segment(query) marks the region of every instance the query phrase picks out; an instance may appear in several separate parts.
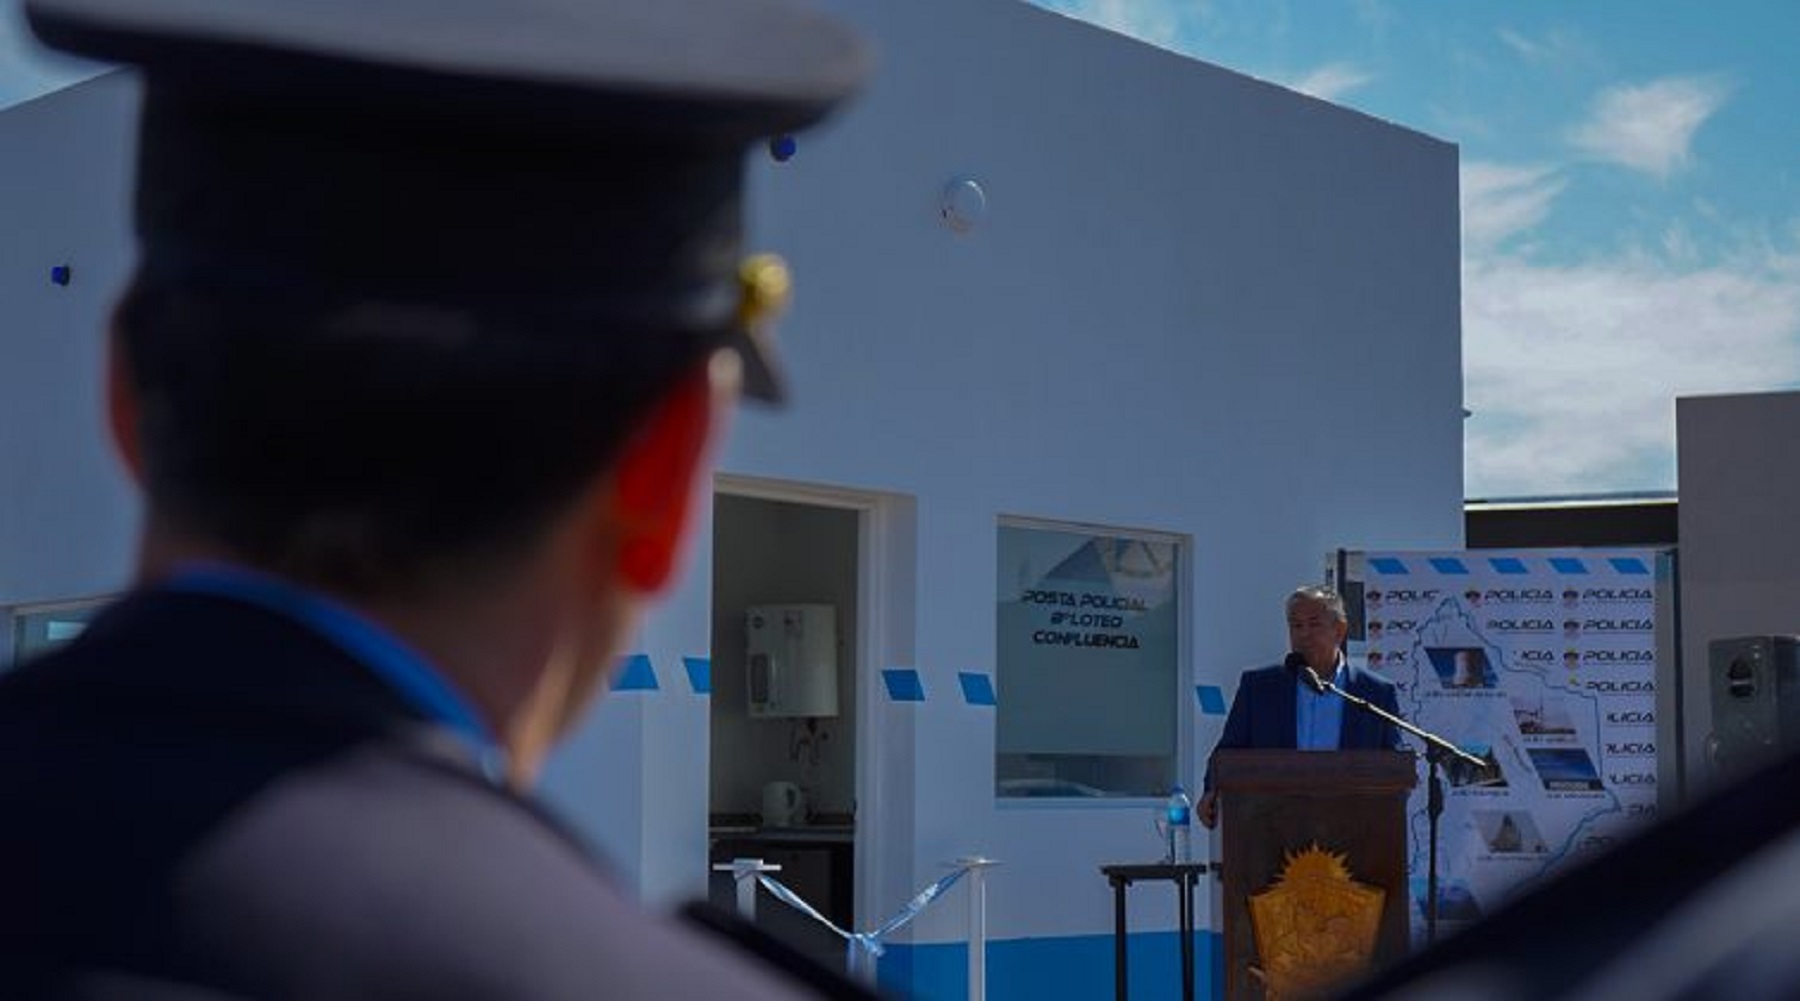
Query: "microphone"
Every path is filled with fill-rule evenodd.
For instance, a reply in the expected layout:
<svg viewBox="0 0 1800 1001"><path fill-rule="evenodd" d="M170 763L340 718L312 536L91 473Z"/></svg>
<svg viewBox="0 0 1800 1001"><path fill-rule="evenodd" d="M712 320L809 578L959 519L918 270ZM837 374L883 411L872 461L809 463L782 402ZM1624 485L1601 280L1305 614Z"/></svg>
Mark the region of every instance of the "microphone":
<svg viewBox="0 0 1800 1001"><path fill-rule="evenodd" d="M1307 663L1304 655L1298 652L1292 652L1284 659L1284 666L1299 677L1299 679L1316 693L1324 695L1327 691L1327 685Z"/></svg>

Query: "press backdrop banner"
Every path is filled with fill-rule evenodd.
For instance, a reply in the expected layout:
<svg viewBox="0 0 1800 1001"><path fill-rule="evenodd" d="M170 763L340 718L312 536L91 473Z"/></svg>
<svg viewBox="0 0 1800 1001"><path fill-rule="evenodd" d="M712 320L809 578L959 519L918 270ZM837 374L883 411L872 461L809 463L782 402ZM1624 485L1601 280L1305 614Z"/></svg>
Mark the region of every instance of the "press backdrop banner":
<svg viewBox="0 0 1800 1001"><path fill-rule="evenodd" d="M1481 551L1467 552L1373 552L1349 554L1343 565L1353 606L1360 586L1360 642L1351 642L1351 653L1397 684L1402 715L1488 761L1485 769L1454 762L1444 768L1446 799L1439 840L1439 935L1479 917L1518 890L1611 843L1656 811L1656 550ZM1420 758L1421 781L1410 804L1409 843L1416 934L1423 935L1428 847L1424 757Z"/></svg>

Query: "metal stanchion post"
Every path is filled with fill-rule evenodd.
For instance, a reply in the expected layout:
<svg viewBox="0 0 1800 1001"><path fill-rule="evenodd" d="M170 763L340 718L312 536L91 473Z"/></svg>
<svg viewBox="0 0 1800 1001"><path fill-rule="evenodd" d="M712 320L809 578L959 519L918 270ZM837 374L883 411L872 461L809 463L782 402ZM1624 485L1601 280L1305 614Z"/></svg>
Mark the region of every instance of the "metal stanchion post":
<svg viewBox="0 0 1800 1001"><path fill-rule="evenodd" d="M986 920L985 915L985 869L999 863L994 860L979 856L959 858L955 864L969 870L968 978L968 1001L985 1001Z"/></svg>
<svg viewBox="0 0 1800 1001"><path fill-rule="evenodd" d="M863 982L873 987L877 986L879 981L879 957L874 951L870 950L859 949L858 971Z"/></svg>
<svg viewBox="0 0 1800 1001"><path fill-rule="evenodd" d="M740 917L754 923L755 917L757 884L756 876L761 873L780 872L782 866L765 863L761 858L737 858L728 863L719 863L712 866L713 871L731 872L734 878L736 894L736 910Z"/></svg>

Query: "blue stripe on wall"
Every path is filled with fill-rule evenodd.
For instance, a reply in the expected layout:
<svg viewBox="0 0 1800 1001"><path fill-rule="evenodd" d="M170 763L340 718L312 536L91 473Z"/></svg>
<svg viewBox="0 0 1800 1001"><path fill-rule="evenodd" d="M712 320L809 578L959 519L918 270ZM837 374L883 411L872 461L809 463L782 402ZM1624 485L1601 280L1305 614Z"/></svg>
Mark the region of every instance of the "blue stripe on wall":
<svg viewBox="0 0 1800 1001"><path fill-rule="evenodd" d="M1044 1001L1048 999L1108 999L1114 996L1114 939L1112 934L997 940L988 942L986 996L993 1001ZM898 995L923 1001L967 1001L967 947L962 942L918 945L890 944L878 965L881 987ZM1134 1001L1175 1001L1180 998L1179 932L1132 933L1127 939L1127 965L1130 998ZM1203 931L1195 933L1195 999L1214 999L1222 996L1222 939L1218 933Z"/></svg>
<svg viewBox="0 0 1800 1001"><path fill-rule="evenodd" d="M1196 693L1200 708L1202 713L1208 715L1224 715L1227 710L1222 690L1219 686L1209 685L1196 685Z"/></svg>
<svg viewBox="0 0 1800 1001"><path fill-rule="evenodd" d="M1399 559L1388 557L1376 557L1369 560L1369 566L1378 573L1385 575L1407 575L1409 572L1405 564Z"/></svg>
<svg viewBox="0 0 1800 1001"><path fill-rule="evenodd" d="M1505 575L1523 575L1529 572L1527 567L1523 560L1515 557L1496 557L1489 559L1489 563L1496 572Z"/></svg>
<svg viewBox="0 0 1800 1001"><path fill-rule="evenodd" d="M1552 567L1559 573L1567 575L1584 575L1589 572L1583 561L1577 558L1563 557L1552 557L1549 561Z"/></svg>
<svg viewBox="0 0 1800 1001"><path fill-rule="evenodd" d="M1616 571L1622 574L1635 575L1648 575L1651 571L1642 560L1629 557L1611 557L1609 561Z"/></svg>
<svg viewBox="0 0 1800 1001"><path fill-rule="evenodd" d="M970 705L981 706L995 706L997 702L991 678L988 674L972 672L959 672L958 676L965 702Z"/></svg>
<svg viewBox="0 0 1800 1001"><path fill-rule="evenodd" d="M614 691L654 691L659 689L658 681L650 660L646 654L631 654L625 658L622 666L615 678L612 687Z"/></svg>
<svg viewBox="0 0 1800 1001"><path fill-rule="evenodd" d="M896 702L921 702L926 699L919 673L914 669L883 669L882 673L889 699Z"/></svg>
<svg viewBox="0 0 1800 1001"><path fill-rule="evenodd" d="M693 657L683 657L683 661L692 691L696 694L711 695L711 663L709 658Z"/></svg>

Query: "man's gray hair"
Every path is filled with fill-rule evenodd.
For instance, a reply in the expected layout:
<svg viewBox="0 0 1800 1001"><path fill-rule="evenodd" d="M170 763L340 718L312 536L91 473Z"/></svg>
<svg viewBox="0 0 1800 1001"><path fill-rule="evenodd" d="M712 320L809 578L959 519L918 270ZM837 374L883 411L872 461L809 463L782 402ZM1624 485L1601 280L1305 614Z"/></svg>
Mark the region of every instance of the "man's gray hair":
<svg viewBox="0 0 1800 1001"><path fill-rule="evenodd" d="M1292 614L1296 605L1303 601L1316 602L1324 606L1337 622L1344 623L1348 621L1346 606L1342 597L1335 589L1320 585L1304 585L1293 591L1285 601L1285 613Z"/></svg>

